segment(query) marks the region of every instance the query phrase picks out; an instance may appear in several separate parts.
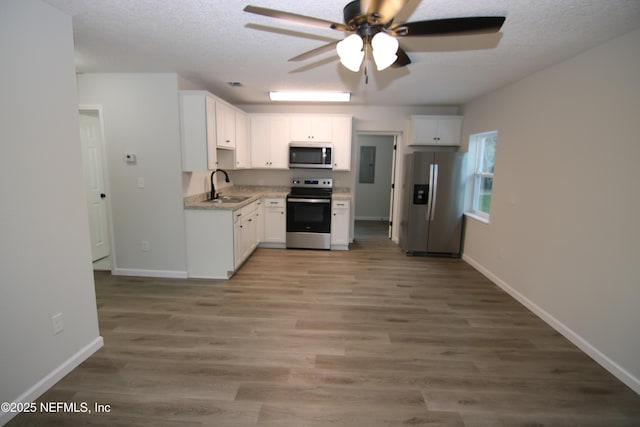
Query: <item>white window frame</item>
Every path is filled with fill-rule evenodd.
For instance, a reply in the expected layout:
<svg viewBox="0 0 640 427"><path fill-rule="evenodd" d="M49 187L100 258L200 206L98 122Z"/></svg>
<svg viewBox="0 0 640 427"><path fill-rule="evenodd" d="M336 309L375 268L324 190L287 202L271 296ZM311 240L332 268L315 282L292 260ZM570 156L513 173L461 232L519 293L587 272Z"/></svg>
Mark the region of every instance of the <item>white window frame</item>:
<svg viewBox="0 0 640 427"><path fill-rule="evenodd" d="M470 135L470 148L474 157L473 164L474 164L472 174L472 194L471 211L473 215L488 223L490 218L490 214L479 209L481 190L480 186L483 178L494 178L494 173L482 171L482 162L484 158L485 140L492 138L497 138L498 132L496 131L492 131ZM495 157L494 159L494 169L495 167ZM491 193L493 197L493 188Z"/></svg>

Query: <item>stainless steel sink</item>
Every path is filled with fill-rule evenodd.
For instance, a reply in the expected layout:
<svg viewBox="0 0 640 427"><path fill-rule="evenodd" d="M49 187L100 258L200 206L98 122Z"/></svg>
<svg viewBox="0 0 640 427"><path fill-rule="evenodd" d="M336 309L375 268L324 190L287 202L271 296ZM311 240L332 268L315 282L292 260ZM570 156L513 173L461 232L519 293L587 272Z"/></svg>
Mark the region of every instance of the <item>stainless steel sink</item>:
<svg viewBox="0 0 640 427"><path fill-rule="evenodd" d="M231 195L227 196L220 196L219 198L215 199L205 200L205 202L210 203L239 203L244 201L250 198L250 196L234 196Z"/></svg>

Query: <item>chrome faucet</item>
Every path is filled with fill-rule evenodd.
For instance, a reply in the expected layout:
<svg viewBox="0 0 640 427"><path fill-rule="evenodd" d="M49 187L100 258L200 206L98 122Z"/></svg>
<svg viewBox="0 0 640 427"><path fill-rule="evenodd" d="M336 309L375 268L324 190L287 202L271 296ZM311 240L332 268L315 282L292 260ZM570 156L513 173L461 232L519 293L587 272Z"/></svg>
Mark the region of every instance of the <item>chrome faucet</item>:
<svg viewBox="0 0 640 427"><path fill-rule="evenodd" d="M210 177L211 187L211 191L210 200L218 199L219 195L215 192L214 179L214 175L216 172L220 172L224 173L225 177L225 182L229 183L230 181L229 177L226 171L219 169L217 169L212 172Z"/></svg>

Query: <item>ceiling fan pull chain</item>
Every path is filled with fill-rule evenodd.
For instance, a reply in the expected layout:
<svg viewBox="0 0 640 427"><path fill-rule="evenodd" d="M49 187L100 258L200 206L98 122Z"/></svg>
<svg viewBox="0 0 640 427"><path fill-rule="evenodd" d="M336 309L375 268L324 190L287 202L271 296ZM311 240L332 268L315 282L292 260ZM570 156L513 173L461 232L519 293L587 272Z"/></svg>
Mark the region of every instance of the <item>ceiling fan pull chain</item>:
<svg viewBox="0 0 640 427"><path fill-rule="evenodd" d="M369 78L368 71L368 64L366 61L365 64L364 68L365 82L366 86L368 83Z"/></svg>
<svg viewBox="0 0 640 427"><path fill-rule="evenodd" d="M369 76L368 74L369 54L369 49L367 45L365 45L363 49L364 49L365 54L364 61L364 69L365 81L365 85L368 85Z"/></svg>

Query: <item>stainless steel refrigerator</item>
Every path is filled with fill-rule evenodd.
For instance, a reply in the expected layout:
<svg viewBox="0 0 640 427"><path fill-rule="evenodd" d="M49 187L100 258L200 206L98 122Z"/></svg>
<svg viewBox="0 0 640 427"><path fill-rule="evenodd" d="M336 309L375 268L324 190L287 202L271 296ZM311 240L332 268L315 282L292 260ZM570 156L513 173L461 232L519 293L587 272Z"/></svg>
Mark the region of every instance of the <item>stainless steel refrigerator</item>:
<svg viewBox="0 0 640 427"><path fill-rule="evenodd" d="M459 257L461 252L463 224L465 153L438 151L422 151L405 155L404 206L400 227L400 246L410 255L425 255Z"/></svg>

